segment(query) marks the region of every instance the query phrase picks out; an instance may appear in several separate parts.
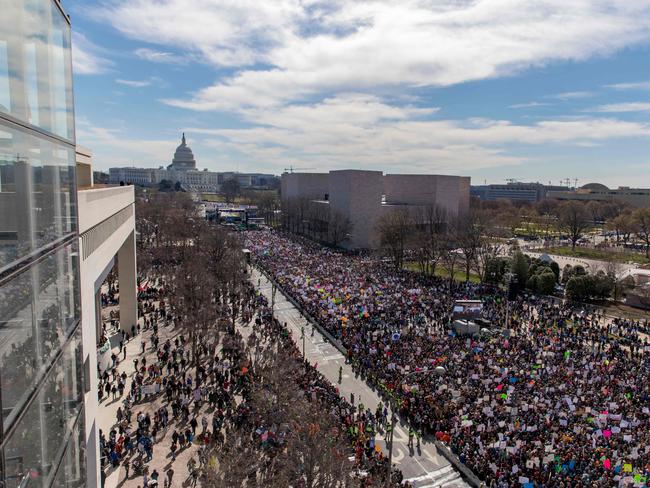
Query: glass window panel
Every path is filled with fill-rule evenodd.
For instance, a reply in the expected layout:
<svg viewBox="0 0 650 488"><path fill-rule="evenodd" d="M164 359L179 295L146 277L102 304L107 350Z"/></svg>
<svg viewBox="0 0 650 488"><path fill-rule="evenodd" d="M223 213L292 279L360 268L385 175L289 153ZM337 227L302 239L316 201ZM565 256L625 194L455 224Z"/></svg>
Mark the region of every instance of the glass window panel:
<svg viewBox="0 0 650 488"><path fill-rule="evenodd" d="M84 432L82 427L83 423L83 413L82 413L69 440L61 463L55 478L51 486L53 488L81 488L86 486L86 466L85 449Z"/></svg>
<svg viewBox="0 0 650 488"><path fill-rule="evenodd" d="M58 239L75 231L76 223L75 153L72 147L38 136L32 135L26 131L3 125L0 120L0 269Z"/></svg>
<svg viewBox="0 0 650 488"><path fill-rule="evenodd" d="M7 56L7 43L3 41L0 41L0 112L10 112L10 106L11 106L9 93L9 78Z"/></svg>
<svg viewBox="0 0 650 488"><path fill-rule="evenodd" d="M3 424L7 428L29 396L37 379L45 373L45 368L60 349L70 328L76 324L80 315L79 294L77 276L78 260L77 243L73 243L48 256L22 273L0 288L0 381Z"/></svg>
<svg viewBox="0 0 650 488"><path fill-rule="evenodd" d="M0 110L66 139L74 141L71 52L70 45L70 28L63 16L52 0L18 0L2 2L2 14L0 18L0 46L4 46L0 51L0 87L4 76L8 81L4 84L8 87L0 99Z"/></svg>
<svg viewBox="0 0 650 488"><path fill-rule="evenodd" d="M23 479L29 478L29 487L49 487L47 480L53 476L65 449L69 447L67 439L76 422L81 430L83 419L78 416L82 413L83 398L82 387L82 376L81 331L79 327L70 341L65 347L61 356L50 371L40 390L19 421L18 425L4 445L5 470L2 474L7 487L18 487ZM66 468L64 459L63 469L69 469L72 478L74 474L74 466ZM81 456L81 452L77 450L76 455ZM81 468L76 468L78 473Z"/></svg>
<svg viewBox="0 0 650 488"><path fill-rule="evenodd" d="M24 65L25 71L24 76L26 103L26 121L36 126L39 126L39 111L37 65L36 60L36 45L33 43L27 43L24 47ZM44 128L49 129L49 126Z"/></svg>

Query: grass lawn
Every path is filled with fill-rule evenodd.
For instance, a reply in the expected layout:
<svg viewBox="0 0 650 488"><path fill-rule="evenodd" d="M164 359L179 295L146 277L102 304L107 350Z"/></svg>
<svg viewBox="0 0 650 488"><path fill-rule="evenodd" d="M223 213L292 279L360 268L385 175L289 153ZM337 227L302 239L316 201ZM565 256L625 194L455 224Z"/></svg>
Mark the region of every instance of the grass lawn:
<svg viewBox="0 0 650 488"><path fill-rule="evenodd" d="M449 271L442 266L438 265L435 270L434 275L438 277L445 278L449 278ZM454 273L454 280L460 282L465 282L465 272L464 268L462 269L456 269ZM418 264L414 262L409 262L404 264L404 268L411 271L420 272L420 268ZM480 283L480 279L479 276L470 272L469 281L473 283Z"/></svg>
<svg viewBox="0 0 650 488"><path fill-rule="evenodd" d="M596 249L576 247L574 251L568 246L564 246L562 247L553 247L536 249L537 252L566 256L607 261L608 260L624 263L631 261L641 264L650 264L650 260L641 254L626 252L613 252Z"/></svg>

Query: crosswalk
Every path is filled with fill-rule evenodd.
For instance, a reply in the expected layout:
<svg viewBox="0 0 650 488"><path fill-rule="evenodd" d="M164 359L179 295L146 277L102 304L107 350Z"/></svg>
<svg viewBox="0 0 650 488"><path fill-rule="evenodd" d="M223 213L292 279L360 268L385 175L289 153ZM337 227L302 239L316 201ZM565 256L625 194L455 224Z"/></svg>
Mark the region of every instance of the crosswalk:
<svg viewBox="0 0 650 488"><path fill-rule="evenodd" d="M414 488L458 488L468 486L457 471L450 465L438 469L427 473L427 474L411 478L406 480L413 484Z"/></svg>

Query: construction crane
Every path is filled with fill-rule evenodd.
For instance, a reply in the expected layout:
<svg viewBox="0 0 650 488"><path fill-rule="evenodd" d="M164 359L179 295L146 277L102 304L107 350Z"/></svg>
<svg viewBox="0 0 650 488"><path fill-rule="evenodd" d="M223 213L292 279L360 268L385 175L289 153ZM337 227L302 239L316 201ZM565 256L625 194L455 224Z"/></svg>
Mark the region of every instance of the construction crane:
<svg viewBox="0 0 650 488"><path fill-rule="evenodd" d="M301 171L308 170L312 170L316 168L314 168L308 167L310 168L295 168L292 166L288 167L290 168L284 168L284 171L289 173L293 173L295 169L296 170Z"/></svg>

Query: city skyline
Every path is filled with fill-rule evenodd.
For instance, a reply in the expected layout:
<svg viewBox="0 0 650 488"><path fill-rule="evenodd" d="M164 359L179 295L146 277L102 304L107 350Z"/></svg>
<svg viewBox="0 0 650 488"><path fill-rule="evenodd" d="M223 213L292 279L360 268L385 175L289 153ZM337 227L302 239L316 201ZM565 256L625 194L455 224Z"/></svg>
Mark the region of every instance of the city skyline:
<svg viewBox="0 0 650 488"><path fill-rule="evenodd" d="M558 184L560 179L578 178L579 185L594 181L616 186L650 187L650 75L644 68L650 42L649 1L606 2L580 1L568 6L556 1L530 2L438 2L434 8L426 2L283 2L277 5L240 2L235 6L216 1L199 1L190 10L181 0L93 3L72 0L64 4L72 18L78 143L93 149L98 170L116 166L156 167L170 162L180 132L185 131L199 167L211 170L278 173L291 166L308 171L350 168L382 170L395 173L441 173L471 176L473 184L502 182L507 178Z"/></svg>

